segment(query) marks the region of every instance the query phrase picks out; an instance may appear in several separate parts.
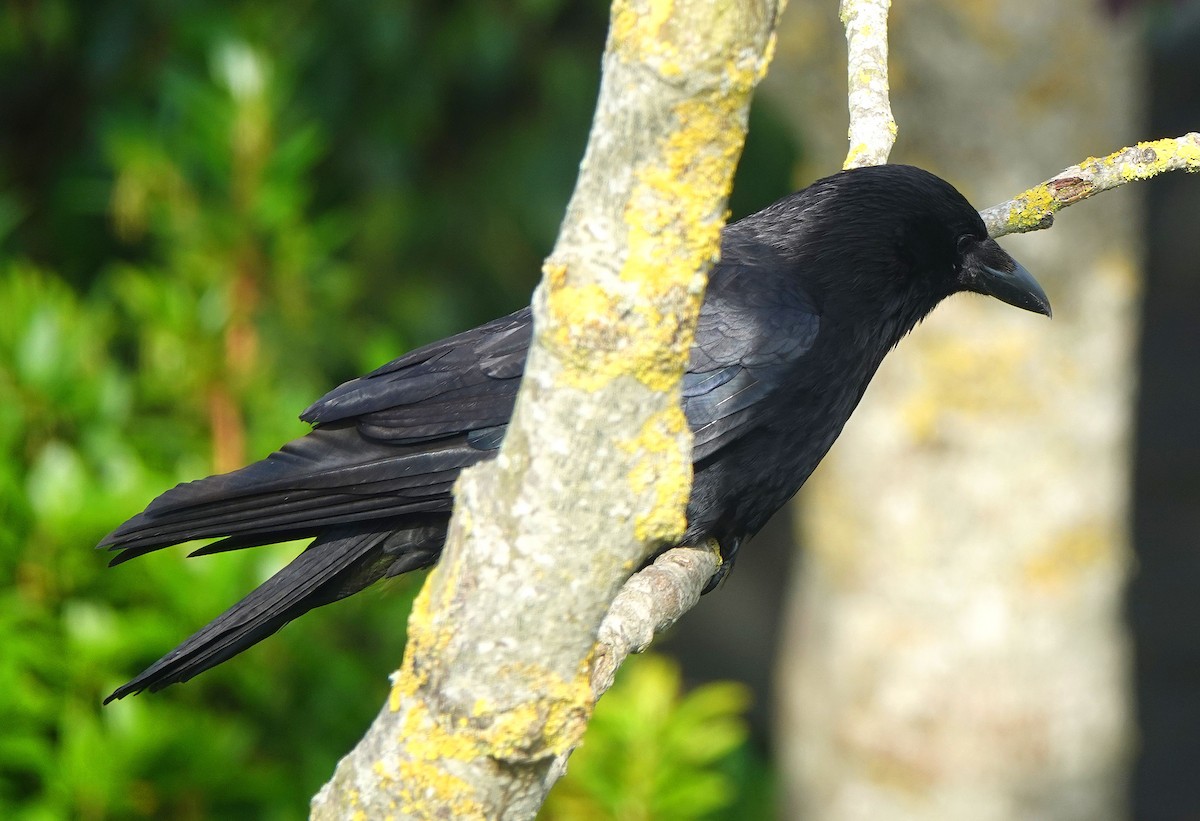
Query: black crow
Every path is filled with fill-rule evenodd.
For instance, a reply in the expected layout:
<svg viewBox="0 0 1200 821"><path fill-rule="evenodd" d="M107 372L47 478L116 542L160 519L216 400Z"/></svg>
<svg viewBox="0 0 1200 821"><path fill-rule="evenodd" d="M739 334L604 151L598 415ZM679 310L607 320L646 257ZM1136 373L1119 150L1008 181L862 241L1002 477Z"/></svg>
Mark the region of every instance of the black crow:
<svg viewBox="0 0 1200 821"><path fill-rule="evenodd" d="M683 544L717 540L728 568L743 540L753 535L799 489L837 437L885 354L944 298L961 290L988 294L1017 307L1050 315L1049 300L1033 278L992 240L976 210L950 184L914 166L886 165L836 173L724 229L719 260L711 272L682 389L682 404L693 435L694 477ZM333 390L301 415L315 430L244 469L176 486L105 538L99 546L120 551L113 564L177 543L223 536L192 555L202 555L294 539L314 538L305 551L249 595L108 697L106 701L187 680L258 642L308 610L358 592L378 580L428 566L439 558L453 504L451 487L462 468L496 455L513 408L531 336L530 310L523 310L415 351Z"/></svg>

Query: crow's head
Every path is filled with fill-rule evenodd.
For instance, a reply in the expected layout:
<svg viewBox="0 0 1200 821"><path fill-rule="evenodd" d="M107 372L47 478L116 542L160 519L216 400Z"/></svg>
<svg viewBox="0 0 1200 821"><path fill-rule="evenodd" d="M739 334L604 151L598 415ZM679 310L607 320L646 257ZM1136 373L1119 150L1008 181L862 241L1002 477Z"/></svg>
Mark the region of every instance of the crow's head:
<svg viewBox="0 0 1200 821"><path fill-rule="evenodd" d="M887 312L888 305L918 319L945 297L962 290L991 295L1011 305L1050 316L1049 299L1034 278L990 237L976 209L950 184L930 173L912 166L890 164L849 170L823 179L746 220L743 228L796 264L798 273L831 299L845 298L860 306L875 305Z"/></svg>
<svg viewBox="0 0 1200 821"><path fill-rule="evenodd" d="M885 185L909 198L909 205L899 212L905 214L897 228L901 255L909 261L916 276L933 278L949 293L967 291L989 295L1016 307L1050 316L1051 308L1046 294L1030 273L988 236L985 225L974 207L949 183L923 170L910 166L883 166L845 173L853 179L853 175L874 175Z"/></svg>
<svg viewBox="0 0 1200 821"><path fill-rule="evenodd" d="M988 236L986 228L976 209L951 185L933 174L912 166L885 165L842 172L840 186L852 201L870 201L867 212L883 211L875 216L891 235L896 255L903 263L903 273L918 290L930 289L936 298L964 291L987 294L1016 307L1050 316L1051 308L1046 294L1030 273Z"/></svg>

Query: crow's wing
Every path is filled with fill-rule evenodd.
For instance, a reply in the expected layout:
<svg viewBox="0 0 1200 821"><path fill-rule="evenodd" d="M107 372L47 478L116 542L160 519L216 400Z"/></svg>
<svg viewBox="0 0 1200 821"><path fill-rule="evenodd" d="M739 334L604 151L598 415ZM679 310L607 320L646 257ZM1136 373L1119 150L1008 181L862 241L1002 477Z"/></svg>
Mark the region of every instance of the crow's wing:
<svg viewBox="0 0 1200 821"><path fill-rule="evenodd" d="M300 416L302 420L318 425L353 419L362 435L394 443L411 443L472 432L508 424L531 338L531 309L526 308L471 330L413 351L362 377L347 382L317 401Z"/></svg>
<svg viewBox="0 0 1200 821"><path fill-rule="evenodd" d="M713 272L683 384L683 408L695 435L693 461L702 460L755 426L754 406L776 391L784 381L785 372L812 347L819 327L818 312L811 299L798 288L794 277L783 274L771 250L728 246L740 262L721 262ZM528 307L504 318L408 354L329 393L302 414L302 419L319 425L353 418L362 435L386 442L412 443L465 432L474 448L498 448L512 411L531 336L531 317Z"/></svg>
<svg viewBox="0 0 1200 821"><path fill-rule="evenodd" d="M179 485L161 496L103 540L99 546L121 551L114 564L169 545L201 538L227 537L199 552L208 553L312 536L331 526L393 516L449 513L452 485L462 468L493 455L512 411L531 331L528 309L414 351L327 394L302 415L318 428L259 462L233 472Z"/></svg>
<svg viewBox="0 0 1200 821"><path fill-rule="evenodd" d="M167 492L103 540L99 546L121 551L114 564L166 546L196 539L226 537L199 552L208 553L312 536L331 526L397 516L449 513L453 483L461 469L495 454L511 416L532 333L529 308L411 352L368 374L334 389L301 415L317 429L259 462L233 472L183 484ZM819 323L812 303L790 287L767 284L775 274L753 267L722 264L714 275L683 384L684 411L695 434L694 461L703 460L759 424L754 407L780 387L787 367L809 349Z"/></svg>
<svg viewBox="0 0 1200 821"><path fill-rule="evenodd" d="M726 261L713 276L698 322L695 341L683 383L683 407L694 435L693 462L701 462L757 427L765 418L758 410L784 386L796 381L789 374L814 345L820 324L819 313L812 299L799 288L795 280L778 272L778 266L764 265L751 267Z"/></svg>

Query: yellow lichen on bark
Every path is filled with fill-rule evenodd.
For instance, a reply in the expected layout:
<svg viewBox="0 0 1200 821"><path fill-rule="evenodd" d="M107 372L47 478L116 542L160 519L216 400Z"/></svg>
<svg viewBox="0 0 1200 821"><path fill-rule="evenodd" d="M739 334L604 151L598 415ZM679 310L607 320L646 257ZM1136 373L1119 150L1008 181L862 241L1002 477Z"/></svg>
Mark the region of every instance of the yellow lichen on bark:
<svg viewBox="0 0 1200 821"><path fill-rule="evenodd" d="M718 204L726 199L743 142L746 97L764 73L772 50L769 41L765 56L748 49L717 49L712 44L737 43L743 12L732 8L720 12L701 37L687 22L701 10L663 0L643 3L619 0L614 5L610 47L623 60L649 65L666 77L702 66L720 79L670 109L670 126L647 161L633 170L634 186L624 212L628 251L622 262L618 283L576 285L565 262L556 258L547 263L545 304L552 325L551 344L568 369L566 383L585 390L596 390L623 375L633 376L652 390L669 391L679 382L681 365L692 342L693 321L681 322L676 317L696 314L702 294L705 272L718 255L720 233L726 214Z"/></svg>
<svg viewBox="0 0 1200 821"><path fill-rule="evenodd" d="M635 534L640 540L664 542L678 539L686 528L685 510L690 491L692 468L690 460L682 457L677 444L678 436L686 427L686 419L679 406L671 406L647 420L639 436L634 440L618 443L619 448L641 456L629 473L630 488L637 497L652 488L654 494L653 509L637 516L635 523Z"/></svg>
<svg viewBox="0 0 1200 821"><path fill-rule="evenodd" d="M745 137L741 129L729 128L747 88L756 82L760 66L750 70L731 64L727 72L730 86L682 103L673 108L675 127L661 144L660 159L637 170L635 188L625 212L629 250L619 275L626 288L606 289L595 283L571 285L568 267L556 261L546 263L546 308L552 319L551 344L567 368L566 383L584 390L596 390L621 376L632 376L653 390L668 391L678 385L694 333L694 320L680 322L680 298L690 303L687 315L697 314L706 270L717 257L726 212L714 210L713 203L722 202L730 190L735 162Z"/></svg>
<svg viewBox="0 0 1200 821"><path fill-rule="evenodd" d="M1170 138L1138 143L1132 150L1126 149L1100 159L1091 158L1080 165L1084 170L1100 173L1108 169L1114 169L1124 181L1147 179L1170 170L1200 171L1200 139L1188 139L1196 135L1182 138Z"/></svg>
<svg viewBox="0 0 1200 821"><path fill-rule="evenodd" d="M578 744L588 724L594 697L590 686L589 657L572 680L565 680L540 665L508 665L497 673L523 683L513 691L531 694L531 700L515 705L492 705L478 698L467 713L446 721L447 711L429 706L428 675L414 661L441 652L453 637L431 621L430 601L437 586L431 578L419 594L410 618L408 651L388 702L393 710L403 709L398 735L404 740L404 753L391 765L377 761L373 770L382 788L399 795L401 812L416 817L435 817L438 808L451 808L454 818L470 819L486 817L485 804L470 781L455 774L455 763L473 764L485 759L528 761L563 755Z"/></svg>
<svg viewBox="0 0 1200 821"><path fill-rule="evenodd" d="M703 64L714 53L729 55L744 42L743 32L747 23L746 15L752 4L716 4L715 8L700 3L677 0L615 0L612 6L612 24L610 34L610 49L624 62L651 67L667 80L694 75L707 68ZM773 41L768 41L759 80L773 51ZM782 12L785 3L781 0L773 11L776 19ZM714 44L727 46L723 48L712 48Z"/></svg>
<svg viewBox="0 0 1200 821"><path fill-rule="evenodd" d="M376 773L385 791L395 793L400 797L401 812L420 818L431 818L448 808L455 819L481 819L487 817L484 804L476 788L467 780L452 773L454 762L470 763L485 755L487 751L473 735L456 728L443 726L421 698L415 698L406 703L406 710L399 732L404 741L405 754L396 761L396 784L389 784L390 777L385 767L377 767Z"/></svg>
<svg viewBox="0 0 1200 821"><path fill-rule="evenodd" d="M1097 194L1120 186L1128 182L1147 179L1169 171L1200 172L1200 133L1193 132L1179 137L1142 142L1100 158L1091 157L1022 193L1006 204L987 209L983 214L992 236L1032 231L1048 227L1057 211Z"/></svg>
<svg viewBox="0 0 1200 821"><path fill-rule="evenodd" d="M518 691L539 694L538 698L516 706L498 707L479 698L472 707L471 724L478 727L478 733L490 756L504 760L533 760L565 754L576 746L582 738L592 711L594 698L590 685L590 655L573 678L565 679L546 667L537 663L505 665L498 673L507 679L523 685Z"/></svg>
<svg viewBox="0 0 1200 821"><path fill-rule="evenodd" d="M381 787L400 796L402 812L415 817L433 817L438 807L452 807L455 819L485 818L484 806L472 785L451 773L451 761L471 762L483 755L486 747L464 727L447 727L437 720L440 710L431 710L427 701L429 672L419 664L419 660L435 658L449 645L453 635L437 624L432 614L442 612L453 595L453 567L439 564L434 570L415 600L409 620L408 641L401 669L395 676L388 703L390 711L404 711L398 734L403 740L403 753L392 762L377 761L373 769Z"/></svg>
<svg viewBox="0 0 1200 821"><path fill-rule="evenodd" d="M729 86L678 104L672 109L676 124L662 146L661 160L637 171L637 184L625 213L629 252L620 275L624 281L646 283L657 290L684 284L698 298L698 272L715 259L726 214L713 208L713 204L725 200L731 187L734 168L744 140L743 131L728 126L737 117L743 95L757 80L757 71L731 64L728 69Z"/></svg>
<svg viewBox="0 0 1200 821"><path fill-rule="evenodd" d="M593 282L580 285L565 285L546 291L546 308L554 319L548 343L564 367L563 380L566 385L589 392L597 391L621 376L631 376L654 390L668 390L678 382L682 373L677 354L682 344L683 330L675 312L661 309L658 304L673 297L673 293L660 294L646 293L644 301L634 301L608 292ZM690 347L690 332L686 340Z"/></svg>
<svg viewBox="0 0 1200 821"><path fill-rule="evenodd" d="M1047 184L1041 184L1025 191L1014 199L1014 206L1010 212L1009 221L1014 231L1034 229L1041 226L1044 220L1049 217L1061 207L1057 202L1052 191Z"/></svg>
<svg viewBox="0 0 1200 821"><path fill-rule="evenodd" d="M381 787L400 796L400 811L414 817L435 817L440 809L449 808L455 819L486 818L485 802L470 781L455 774L455 763L474 764L483 760L534 761L562 755L577 746L586 728L594 700L589 677L589 659L572 680L563 680L548 669L537 665L508 666L498 674L524 682L525 687L516 691L535 696L522 704L497 706L478 698L467 715L459 715L450 724L438 719L442 712L430 709L424 693L414 691L411 682L422 679L417 675L402 676L404 713L398 733L404 740L404 755L398 758L393 769L378 761L373 769Z"/></svg>
<svg viewBox="0 0 1200 821"><path fill-rule="evenodd" d="M665 77L677 77L683 72L673 38L663 37L661 33L663 26L670 22L674 4L673 0L651 0L645 12L639 10L628 0L615 0L612 10L612 30L611 35L614 51L626 61L651 64Z"/></svg>
<svg viewBox="0 0 1200 821"><path fill-rule="evenodd" d="M440 628L433 614L447 614L454 596L455 580L460 577L451 561L443 561L434 567L414 601L408 623L408 636L401 668L394 676L388 702L390 711L398 711L407 698L420 698L420 691L428 681L428 673L417 666L417 660L425 658L437 658L449 645L453 637L448 630ZM455 522L460 529L466 527L469 520L467 516L458 516Z"/></svg>
<svg viewBox="0 0 1200 821"><path fill-rule="evenodd" d="M860 142L851 147L844 162L843 169L849 169L856 168L863 164L864 160L871 152L871 148L865 143Z"/></svg>
<svg viewBox="0 0 1200 821"><path fill-rule="evenodd" d="M886 163L898 129L891 111L889 95L887 31L889 0L842 0L839 12L847 40L848 102L849 124L847 134L850 147L843 165L844 169Z"/></svg>
<svg viewBox="0 0 1200 821"><path fill-rule="evenodd" d="M388 705L394 711L403 711L398 734L403 740L404 753L392 763L376 762L374 772L382 787L399 795L404 812L416 817L430 817L436 807L452 807L455 818L484 818L486 805L468 780L455 774L455 763L474 764L486 759L526 761L562 755L579 743L591 712L593 697L589 682L590 656L571 680L564 680L542 665L506 665L496 674L517 682L512 692L531 694L528 702L495 706L480 698L460 714L445 704L434 705L428 700L435 697L429 669L422 662L442 657L453 640L451 612L455 592L454 579L460 575L453 554L435 568L415 600L409 620L409 636L402 668L395 677Z"/></svg>

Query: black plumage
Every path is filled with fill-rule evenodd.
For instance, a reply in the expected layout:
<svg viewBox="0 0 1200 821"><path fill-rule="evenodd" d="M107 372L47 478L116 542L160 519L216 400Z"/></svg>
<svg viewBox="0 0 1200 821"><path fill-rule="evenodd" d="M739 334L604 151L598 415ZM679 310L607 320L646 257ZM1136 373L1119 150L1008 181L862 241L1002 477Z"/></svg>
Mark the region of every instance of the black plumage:
<svg viewBox="0 0 1200 821"><path fill-rule="evenodd" d="M1022 308L1049 314L1048 300L1031 276L989 238L978 214L952 186L927 172L908 166L883 166L836 173L724 229L720 260L711 273L682 390L683 407L694 436L694 479L684 544L716 538L729 566L740 545L797 491L839 434L885 354L945 297L960 290L987 293ZM107 699L182 682L254 644L313 607L350 595L383 578L430 565L439 556L452 506L451 486L462 468L495 455L512 411L531 336L530 311L523 310L407 354L371 373L336 388L301 414L316 429L266 458L238 471L178 485L102 540L101 547L119 551L113 564L183 541L221 537L193 556L312 536L315 540L289 565Z"/></svg>

